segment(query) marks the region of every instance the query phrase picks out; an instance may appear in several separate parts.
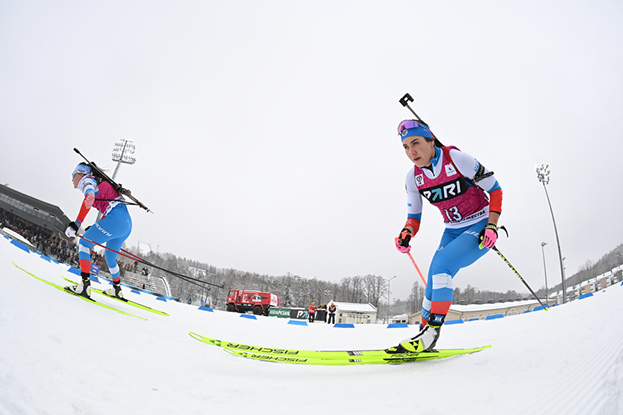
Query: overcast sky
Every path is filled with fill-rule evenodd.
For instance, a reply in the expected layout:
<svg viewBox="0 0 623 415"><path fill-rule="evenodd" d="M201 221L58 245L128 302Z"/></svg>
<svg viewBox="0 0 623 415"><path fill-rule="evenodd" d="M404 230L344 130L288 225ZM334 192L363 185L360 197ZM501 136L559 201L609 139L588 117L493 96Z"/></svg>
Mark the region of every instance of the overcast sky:
<svg viewBox="0 0 623 415"><path fill-rule="evenodd" d="M149 244L154 251L169 252L220 267L272 275L292 274L332 281L357 275L375 274L391 279L392 298L406 298L414 281L420 280L407 256L397 252L393 240L406 220L404 178L411 165L396 134L396 125L411 114L397 102L408 91L415 99L414 108L443 142L470 153L494 172L505 193L501 223L507 226L511 238L501 238L497 245L535 290L544 285L541 241L549 243L544 249L550 287L561 280L554 230L545 194L534 167L546 162L551 168L550 194L568 276L623 242L621 175L623 87L623 3L619 1L313 1L148 1L0 1L0 183L59 206L71 218L76 217L83 196L71 186L71 171L81 159L71 150L76 147L112 175L116 164L110 159L113 145L122 138L135 140L137 163L121 166L116 178L155 213L131 208L134 229L128 245ZM526 289L493 252L456 276L454 286L503 291ZM425 206L421 230L412 243L414 257L425 274L443 231L442 217L435 207Z"/></svg>

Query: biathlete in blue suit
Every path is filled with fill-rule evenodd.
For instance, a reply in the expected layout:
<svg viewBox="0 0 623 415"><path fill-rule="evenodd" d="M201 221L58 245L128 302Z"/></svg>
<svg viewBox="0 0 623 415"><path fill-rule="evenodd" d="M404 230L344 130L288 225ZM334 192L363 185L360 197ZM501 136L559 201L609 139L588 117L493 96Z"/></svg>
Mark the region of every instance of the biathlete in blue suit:
<svg viewBox="0 0 623 415"><path fill-rule="evenodd" d="M406 223L395 241L397 249L404 254L410 251L410 240L419 230L422 213L423 197L439 209L445 222L445 230L429 269L423 305L420 332L414 337L401 342L399 346L390 348L389 352L421 352L433 349L440 335L440 331L453 299L453 279L459 270L472 264L494 247L497 240L497 225L502 209L502 190L492 173L470 155L452 146L443 146L434 136L426 124L415 120L405 120L399 124L398 131L406 155L415 164L406 177L408 214Z"/></svg>
<svg viewBox="0 0 623 415"><path fill-rule="evenodd" d="M91 250L95 243L106 246L105 259L110 271L114 285L106 293L123 299L120 282L120 270L116 260L118 254L124 242L130 235L132 228L132 222L123 197L113 186L95 173L88 164L80 163L75 169L72 175L72 180L74 187L80 190L85 196L76 220L69 223L65 232L67 236L74 237L92 206L103 214L102 218L90 227L79 241L79 258L82 280L79 284L67 288L90 299L91 288L90 286Z"/></svg>

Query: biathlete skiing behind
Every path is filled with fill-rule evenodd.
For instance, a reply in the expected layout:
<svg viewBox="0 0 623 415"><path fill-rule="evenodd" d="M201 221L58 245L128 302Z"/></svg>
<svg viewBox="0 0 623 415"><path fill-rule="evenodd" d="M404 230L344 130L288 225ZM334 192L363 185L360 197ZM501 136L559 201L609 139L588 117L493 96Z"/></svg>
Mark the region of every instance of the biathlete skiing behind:
<svg viewBox="0 0 623 415"><path fill-rule="evenodd" d="M401 342L398 346L387 349L391 353L431 351L440 336L440 330L453 300L453 279L459 270L472 264L494 247L497 240L497 225L502 209L502 190L493 174L473 157L453 146L443 146L435 137L427 125L420 120L405 120L399 124L398 131L406 156L415 164L406 177L408 217L403 229L395 240L396 248L403 253L408 253L411 248L409 244L411 239L419 230L422 213L422 196L438 208L444 218L445 228L441 241L430 266L422 309L420 332L414 337Z"/></svg>
<svg viewBox="0 0 623 415"><path fill-rule="evenodd" d="M92 206L103 214L102 218L87 229L79 243L79 258L82 281L78 284L68 287L72 291L85 297L90 298L91 289L90 284L90 274L91 266L90 249L94 246L94 242L106 246L105 259L110 271L113 282L113 287L105 292L110 295L123 298L120 283L120 270L116 260L123 243L130 235L132 228L132 222L124 198L115 188L88 165L80 162L73 172L72 177L73 186L81 191L85 196L76 220L69 223L65 232L68 237L74 237Z"/></svg>

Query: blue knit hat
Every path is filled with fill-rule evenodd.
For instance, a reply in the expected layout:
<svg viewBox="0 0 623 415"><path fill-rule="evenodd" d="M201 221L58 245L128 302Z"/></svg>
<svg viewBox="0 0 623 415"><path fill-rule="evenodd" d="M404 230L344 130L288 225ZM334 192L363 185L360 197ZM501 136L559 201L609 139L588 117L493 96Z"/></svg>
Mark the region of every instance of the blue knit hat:
<svg viewBox="0 0 623 415"><path fill-rule="evenodd" d="M72 174L72 176L76 174L79 174L90 175L92 170L90 166L82 164L78 164L74 170Z"/></svg>
<svg viewBox="0 0 623 415"><path fill-rule="evenodd" d="M423 123L419 122L415 120L404 120L399 124L398 128L398 132L402 140L408 137L419 136L431 139L435 139L430 130L428 126Z"/></svg>

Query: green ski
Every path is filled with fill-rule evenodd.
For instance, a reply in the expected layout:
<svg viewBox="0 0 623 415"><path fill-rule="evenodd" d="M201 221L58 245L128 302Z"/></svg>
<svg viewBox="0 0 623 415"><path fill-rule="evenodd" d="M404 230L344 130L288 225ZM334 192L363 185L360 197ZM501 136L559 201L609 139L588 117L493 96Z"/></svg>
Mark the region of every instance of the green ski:
<svg viewBox="0 0 623 415"><path fill-rule="evenodd" d="M464 354L474 353L492 347L489 345L477 348L459 349L449 349L420 353L388 353L384 349L370 350L342 350L338 351L304 350L276 348L247 345L207 337L194 332L189 332L190 336L199 341L219 347L232 354L243 357L259 360L304 364L342 365L357 364L376 364L401 363L444 358Z"/></svg>
<svg viewBox="0 0 623 415"><path fill-rule="evenodd" d="M13 262L14 266L23 271L34 278L47 284L64 292L72 295L88 302L119 313L125 315L141 319L146 320L145 318L128 313L124 311L108 305L80 295L74 292L69 290L62 286L37 276L22 268Z"/></svg>
<svg viewBox="0 0 623 415"><path fill-rule="evenodd" d="M380 364L398 364L422 361L441 359L467 354L475 353L491 347L492 346L489 345L476 348L460 349L445 349L419 353L407 353L393 354L382 351L384 356L379 355L375 356L366 355L358 356L348 356L324 358L319 355L298 356L284 355L269 355L252 352L247 352L231 349L223 349L228 353L249 359L281 363L313 365L332 365L330 366L345 365Z"/></svg>
<svg viewBox="0 0 623 415"><path fill-rule="evenodd" d="M133 301L112 296L108 294L103 290L92 287L92 291L105 296L112 299L122 302L140 309L160 315L169 316L169 314L165 312L155 309ZM77 284L77 282L71 280L65 277L64 276L64 280L65 280L73 284Z"/></svg>

